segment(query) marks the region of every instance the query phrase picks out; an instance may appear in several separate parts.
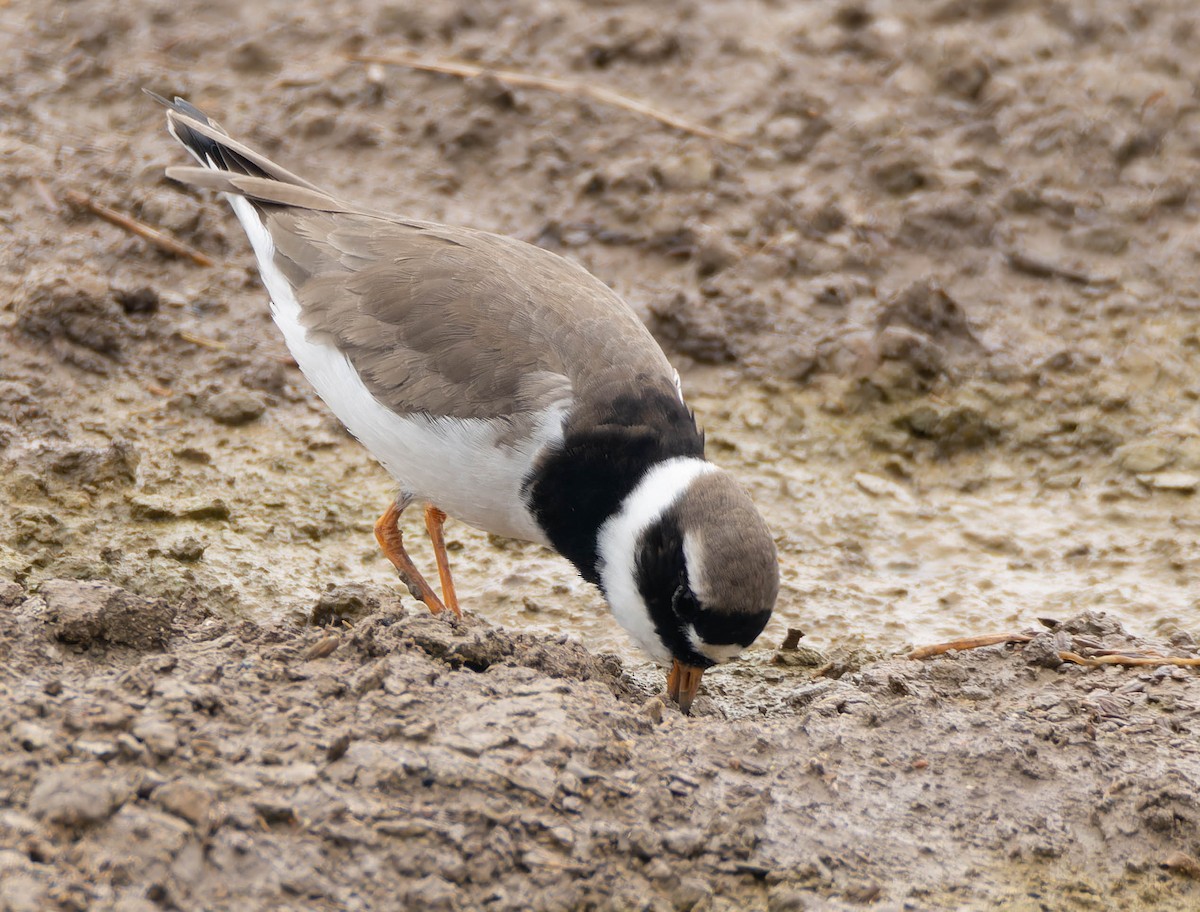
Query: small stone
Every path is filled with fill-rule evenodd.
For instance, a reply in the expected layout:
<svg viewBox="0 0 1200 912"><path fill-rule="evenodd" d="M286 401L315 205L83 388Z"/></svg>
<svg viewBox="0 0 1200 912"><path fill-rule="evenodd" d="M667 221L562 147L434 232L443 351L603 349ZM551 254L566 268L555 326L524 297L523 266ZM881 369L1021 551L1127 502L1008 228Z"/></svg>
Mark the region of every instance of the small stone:
<svg viewBox="0 0 1200 912"><path fill-rule="evenodd" d="M630 851L637 857L648 860L656 857L661 853L664 843L663 838L653 829L647 826L638 825L631 828L625 835L625 840Z"/></svg>
<svg viewBox="0 0 1200 912"><path fill-rule="evenodd" d="M182 563L193 563L199 561L207 547L194 537L188 536L169 546L166 553L169 557Z"/></svg>
<svg viewBox="0 0 1200 912"><path fill-rule="evenodd" d="M257 40L251 39L236 45L229 52L228 56L229 64L235 71L245 74L268 75L275 73L280 69L282 64L276 55L272 53L264 43Z"/></svg>
<svg viewBox="0 0 1200 912"><path fill-rule="evenodd" d="M853 479L856 485L866 493L876 497L885 497L894 499L904 503L911 503L913 499L912 495L907 490L897 483L870 473L861 472L854 475Z"/></svg>
<svg viewBox="0 0 1200 912"><path fill-rule="evenodd" d="M1063 664L1063 660L1059 656L1059 652L1071 650L1072 646L1070 636L1064 631L1047 631L1036 636L1024 646L1021 655L1028 664L1054 669Z"/></svg>
<svg viewBox="0 0 1200 912"><path fill-rule="evenodd" d="M74 827L83 827L103 822L128 799L128 791L123 784L112 780L98 764L60 766L43 770L35 782L26 807L30 814L49 823Z"/></svg>
<svg viewBox="0 0 1200 912"><path fill-rule="evenodd" d="M871 177L880 188L895 196L905 196L928 185L930 180L921 165L916 159L901 153L880 155L871 169Z"/></svg>
<svg viewBox="0 0 1200 912"><path fill-rule="evenodd" d="M183 780L178 780L163 785L153 791L151 798L165 810L188 821L198 827L207 827L215 800L212 792L199 784Z"/></svg>
<svg viewBox="0 0 1200 912"><path fill-rule="evenodd" d="M347 733L342 733L333 740L326 748L325 756L327 762L333 763L341 759L346 753L352 741L351 735Z"/></svg>
<svg viewBox="0 0 1200 912"><path fill-rule="evenodd" d="M46 893L48 888L42 881L30 874L22 872L5 872L2 880L4 908L6 912L41 912L58 904L52 903Z"/></svg>
<svg viewBox="0 0 1200 912"><path fill-rule="evenodd" d="M73 746L74 751L82 755L95 758L104 762L111 760L118 755L118 747L113 741L103 740L78 740Z"/></svg>
<svg viewBox="0 0 1200 912"><path fill-rule="evenodd" d="M809 908L804 891L792 885L782 883L772 885L768 890L767 905L768 912L803 912Z"/></svg>
<svg viewBox="0 0 1200 912"><path fill-rule="evenodd" d="M1168 448L1158 443L1150 441L1140 441L1120 447L1116 452L1116 458L1119 465L1131 474L1141 474L1157 472L1173 463L1176 455Z"/></svg>
<svg viewBox="0 0 1200 912"><path fill-rule="evenodd" d="M738 261L741 255L736 243L722 231L705 226L695 231L696 236L694 252L694 257L697 269L701 276L710 276L730 266Z"/></svg>
<svg viewBox="0 0 1200 912"><path fill-rule="evenodd" d="M228 390L214 394L208 399L204 406L204 413L218 423L228 426L237 426L246 424L259 418L267 408L265 402L259 395L243 390Z"/></svg>
<svg viewBox="0 0 1200 912"><path fill-rule="evenodd" d="M1080 485L1082 478L1078 473L1061 473L1046 478L1043 483L1043 487L1049 490L1067 490L1075 488Z"/></svg>
<svg viewBox="0 0 1200 912"><path fill-rule="evenodd" d="M10 608L15 606L25 599L25 590L18 584L12 581L0 579L0 608Z"/></svg>
<svg viewBox="0 0 1200 912"><path fill-rule="evenodd" d="M700 145L675 154L669 155L656 164L655 170L659 179L665 188L683 190L696 190L710 183L716 176L717 166L710 152Z"/></svg>
<svg viewBox="0 0 1200 912"><path fill-rule="evenodd" d="M704 901L713 898L713 888L708 882L697 876L686 876L681 878L677 887L672 891L671 895L676 909L687 910L699 908Z"/></svg>
<svg viewBox="0 0 1200 912"><path fill-rule="evenodd" d="M665 704L660 696L654 696L648 700L639 707L639 712L657 724L662 722L664 716Z"/></svg>
<svg viewBox="0 0 1200 912"><path fill-rule="evenodd" d="M556 843L565 848L570 849L575 845L575 835L573 830L567 826L558 826L550 828L547 832L554 839Z"/></svg>
<svg viewBox="0 0 1200 912"><path fill-rule="evenodd" d="M1183 472L1167 472L1146 477L1139 477L1139 481L1157 490L1173 491L1188 494L1195 492L1200 485L1200 475Z"/></svg>
<svg viewBox="0 0 1200 912"><path fill-rule="evenodd" d="M556 777L553 771L543 762L539 760L533 760L515 768L506 776L513 786L530 792L547 802L553 798L556 791Z"/></svg>
<svg viewBox="0 0 1200 912"><path fill-rule="evenodd" d="M153 713L142 713L132 726L132 734L139 739L153 752L161 757L172 756L179 746L179 738L175 727L165 719Z"/></svg>
<svg viewBox="0 0 1200 912"><path fill-rule="evenodd" d="M307 762L296 762L275 768L271 768L268 772L268 776L272 784L283 787L293 787L313 782L318 778L319 770L315 764Z"/></svg>
<svg viewBox="0 0 1200 912"><path fill-rule="evenodd" d="M116 745L119 755L128 761L142 761L146 759L148 752L146 746L131 734L122 732L116 737Z"/></svg>
<svg viewBox="0 0 1200 912"><path fill-rule="evenodd" d="M430 875L410 884L404 891L402 895L404 902L398 907L409 909L420 909L429 912L448 912L461 908L459 891L448 881L436 875Z"/></svg>
<svg viewBox="0 0 1200 912"><path fill-rule="evenodd" d="M11 735L20 747L27 751L39 750L48 746L54 741L54 734L50 729L30 721L21 721L12 726Z"/></svg>

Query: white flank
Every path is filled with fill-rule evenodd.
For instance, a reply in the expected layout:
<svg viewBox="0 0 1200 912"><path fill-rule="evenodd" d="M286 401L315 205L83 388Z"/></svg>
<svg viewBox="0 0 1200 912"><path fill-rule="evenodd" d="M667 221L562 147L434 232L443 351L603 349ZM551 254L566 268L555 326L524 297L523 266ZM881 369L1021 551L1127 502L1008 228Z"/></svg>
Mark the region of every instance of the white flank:
<svg viewBox="0 0 1200 912"><path fill-rule="evenodd" d="M274 243L253 206L243 197L226 195L251 242L271 301L272 314L302 372L335 415L399 483L403 492L425 502L433 503L452 517L489 532L545 544L547 540L524 505L520 487L541 448L561 440L567 401L548 409L532 436L516 445L497 443L507 427L482 419L437 419L419 415L401 416L386 407L371 394L346 356L333 345L312 341L301 323L300 307L290 284L274 264Z"/></svg>
<svg viewBox="0 0 1200 912"><path fill-rule="evenodd" d="M597 542L599 573L605 594L615 618L641 647L657 660L666 664L672 658L669 651L660 640L647 607L639 592L636 577L636 548L643 533L677 502L695 478L718 469L715 465L697 457L677 457L652 467L623 502L619 511L607 520L599 531Z"/></svg>

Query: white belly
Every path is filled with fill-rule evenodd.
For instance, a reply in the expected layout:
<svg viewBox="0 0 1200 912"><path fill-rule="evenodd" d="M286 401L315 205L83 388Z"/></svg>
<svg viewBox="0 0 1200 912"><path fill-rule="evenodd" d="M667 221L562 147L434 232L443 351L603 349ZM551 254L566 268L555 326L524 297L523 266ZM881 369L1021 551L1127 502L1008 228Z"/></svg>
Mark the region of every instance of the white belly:
<svg viewBox="0 0 1200 912"><path fill-rule="evenodd" d="M300 308L289 283L274 265L274 245L252 206L242 197L227 196L252 243L272 305L272 314L302 372L331 410L397 481L403 492L435 505L454 518L491 533L543 543L548 543L526 508L520 489L539 451L548 444L561 440L565 406L549 409L538 424L533 435L515 444L497 441L507 428L484 419L440 419L419 415L400 416L385 406L371 394L346 356L332 345L311 341L300 321Z"/></svg>

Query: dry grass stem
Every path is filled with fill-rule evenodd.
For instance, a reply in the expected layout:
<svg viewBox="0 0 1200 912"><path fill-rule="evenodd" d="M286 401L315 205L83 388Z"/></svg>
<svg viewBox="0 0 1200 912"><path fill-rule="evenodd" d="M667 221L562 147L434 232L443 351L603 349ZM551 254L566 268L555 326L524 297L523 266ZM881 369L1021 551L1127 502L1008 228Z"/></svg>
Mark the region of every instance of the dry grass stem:
<svg viewBox="0 0 1200 912"><path fill-rule="evenodd" d="M648 117L677 130L747 149L753 148L753 144L736 136L698 124L683 118L655 108L643 102L599 85L566 79L492 68L460 60L446 59L431 59L408 53L400 52L386 55L364 54L350 54L349 59L357 62L397 66L454 76L465 79L487 75L508 86L539 89L565 95L578 96Z"/></svg>

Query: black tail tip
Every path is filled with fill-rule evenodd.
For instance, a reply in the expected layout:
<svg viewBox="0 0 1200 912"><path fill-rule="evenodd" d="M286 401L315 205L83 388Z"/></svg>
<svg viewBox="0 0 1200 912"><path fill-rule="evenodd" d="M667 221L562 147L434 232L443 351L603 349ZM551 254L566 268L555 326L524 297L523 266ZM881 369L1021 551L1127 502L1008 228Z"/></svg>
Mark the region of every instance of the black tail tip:
<svg viewBox="0 0 1200 912"><path fill-rule="evenodd" d="M212 121L202 111L179 96L175 96L173 101L147 88L143 87L142 91L155 101L171 110L185 115L208 125L213 126Z"/></svg>

